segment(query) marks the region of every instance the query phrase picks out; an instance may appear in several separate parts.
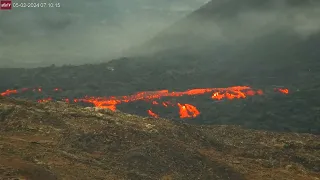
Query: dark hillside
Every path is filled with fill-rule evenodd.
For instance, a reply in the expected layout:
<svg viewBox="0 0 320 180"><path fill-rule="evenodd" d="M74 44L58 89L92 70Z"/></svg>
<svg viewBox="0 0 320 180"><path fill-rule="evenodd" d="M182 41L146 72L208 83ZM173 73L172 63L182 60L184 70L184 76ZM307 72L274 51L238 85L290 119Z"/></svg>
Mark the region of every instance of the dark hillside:
<svg viewBox="0 0 320 180"><path fill-rule="evenodd" d="M85 108L63 103L47 103L43 104L0 97L0 179L30 179L35 180L82 179L135 180L193 180L197 179L224 180L269 180L276 179L311 180L319 178L319 137L314 135L289 133L275 133L260 131L248 130L233 126L198 126L176 123L163 119L144 118L119 112L114 113L106 110Z"/></svg>

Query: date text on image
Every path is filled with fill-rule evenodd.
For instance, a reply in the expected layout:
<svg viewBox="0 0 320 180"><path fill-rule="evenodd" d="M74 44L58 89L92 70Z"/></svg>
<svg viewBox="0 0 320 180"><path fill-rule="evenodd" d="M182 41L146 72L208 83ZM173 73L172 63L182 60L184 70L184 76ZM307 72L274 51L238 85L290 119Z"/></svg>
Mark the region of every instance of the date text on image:
<svg viewBox="0 0 320 180"><path fill-rule="evenodd" d="M1 0L0 3L0 10L11 10L12 8L12 1L10 0Z"/></svg>

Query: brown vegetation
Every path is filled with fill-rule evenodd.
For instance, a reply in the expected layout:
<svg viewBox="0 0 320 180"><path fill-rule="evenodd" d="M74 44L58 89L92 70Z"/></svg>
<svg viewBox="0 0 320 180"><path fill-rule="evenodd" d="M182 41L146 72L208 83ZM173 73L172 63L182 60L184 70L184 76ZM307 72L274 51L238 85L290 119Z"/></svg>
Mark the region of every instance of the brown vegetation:
<svg viewBox="0 0 320 180"><path fill-rule="evenodd" d="M92 108L84 108L59 102L38 104L33 102L0 97L0 179L114 179L202 179L250 179L254 180L261 179L304 179L317 180L320 176L320 147L319 136L306 134L286 133L278 133L250 130L234 126L199 126L176 123L163 119L144 118L119 112L113 112Z"/></svg>

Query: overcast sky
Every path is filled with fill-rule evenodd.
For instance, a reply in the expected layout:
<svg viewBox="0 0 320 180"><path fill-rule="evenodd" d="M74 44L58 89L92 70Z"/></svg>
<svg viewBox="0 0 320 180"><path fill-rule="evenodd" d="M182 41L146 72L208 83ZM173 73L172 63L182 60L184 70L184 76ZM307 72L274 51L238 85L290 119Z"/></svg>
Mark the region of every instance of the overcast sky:
<svg viewBox="0 0 320 180"><path fill-rule="evenodd" d="M16 8L11 11L0 11L0 67L7 65L23 65L27 63L42 64L46 64L55 63L55 64L92 62L96 61L109 59L118 55L120 51L129 47L143 42L157 33L196 9L197 9L209 0L164 0L160 1L152 0L93 0L89 1L79 0L74 0L64 1L56 0L55 2L60 3L61 8ZM19 1L24 2L24 0L16 0L15 2Z"/></svg>

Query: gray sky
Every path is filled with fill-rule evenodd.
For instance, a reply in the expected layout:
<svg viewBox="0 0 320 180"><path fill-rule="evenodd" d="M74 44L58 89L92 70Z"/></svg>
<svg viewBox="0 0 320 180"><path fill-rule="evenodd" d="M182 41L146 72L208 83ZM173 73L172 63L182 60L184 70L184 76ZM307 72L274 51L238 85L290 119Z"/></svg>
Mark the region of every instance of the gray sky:
<svg viewBox="0 0 320 180"><path fill-rule="evenodd" d="M56 64L79 64L106 61L121 56L121 52L133 46L136 47L170 26L169 30L157 39L155 44L160 44L160 48L156 47L154 51L159 51L163 48L172 49L176 44L180 45L189 44L197 48L203 48L203 42L209 42L210 49L215 44L235 44L242 45L267 34L283 29L296 32L303 38L320 31L320 1L304 0L215 0L211 2L213 6L206 6L207 10L202 10L203 15L198 19L190 19L179 21L189 14L203 5L210 0L93 0L89 1L79 0L53 0L60 4L61 8L30 8L14 9L10 11L0 11L0 67L9 66L34 66ZM176 26L171 26L174 22L181 22ZM14 0L19 1L24 2L24 0ZM32 0L38 2L42 0ZM143 52L147 49L143 47Z"/></svg>
<svg viewBox="0 0 320 180"><path fill-rule="evenodd" d="M10 11L0 11L0 67L8 66L25 66L25 64L32 64L36 65L43 64L47 65L53 63L57 64L74 63L72 64L87 63L108 59L118 56L121 51L129 47L143 42L157 33L196 9L197 9L209 0L164 0L160 1L152 0L93 0L89 1L79 0L71 0L67 1L55 0L54 2L60 3L61 8L16 8ZM24 2L24 0L17 0L13 2ZM34 2L40 2L40 0L34 0Z"/></svg>

